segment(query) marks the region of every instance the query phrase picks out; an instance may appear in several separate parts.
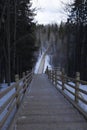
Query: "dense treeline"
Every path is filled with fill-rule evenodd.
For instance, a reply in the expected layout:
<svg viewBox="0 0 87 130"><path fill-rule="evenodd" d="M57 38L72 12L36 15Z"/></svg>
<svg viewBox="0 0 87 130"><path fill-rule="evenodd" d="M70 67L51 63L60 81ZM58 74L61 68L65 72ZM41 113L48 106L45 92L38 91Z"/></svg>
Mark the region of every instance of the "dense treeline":
<svg viewBox="0 0 87 130"><path fill-rule="evenodd" d="M36 26L34 22L33 21L35 15L34 13L34 9L31 9L32 4L31 4L30 0L0 0L0 82L4 81L2 80L4 79L9 83L14 80L14 76L16 73L20 74L24 71L31 69L34 65L35 60L34 51L36 50L35 43L35 30Z"/></svg>
<svg viewBox="0 0 87 130"><path fill-rule="evenodd" d="M62 23L62 21L60 25L58 25L56 24L44 26L40 26L39 29L42 34L42 38L46 39L44 41L47 41L48 44L52 43L52 47L50 52L49 54L51 61L50 60L51 65L55 66L59 66L63 68L65 68L66 73L70 76L73 77L75 77L76 72L80 72L81 76L81 79L86 80L87 80L87 0L74 0L73 4L71 5L69 5L70 10L70 14L68 19L66 23ZM44 40L39 39L40 42L41 40L41 43ZM44 42L45 44L47 43L45 42Z"/></svg>
<svg viewBox="0 0 87 130"><path fill-rule="evenodd" d="M51 45L51 46L49 50L48 54L50 58L50 62L51 66L56 66L54 67L61 66L63 68L67 68L67 36L65 32L65 24L63 23L61 23L61 25L54 24L50 25L44 25L46 26L40 25L37 27L37 40L39 44L41 47L41 51L44 51L49 45L50 43Z"/></svg>
<svg viewBox="0 0 87 130"><path fill-rule="evenodd" d="M67 56L69 57L69 66L68 71L71 75L73 71L76 72L74 71L79 71L81 74L81 78L85 80L87 80L87 0L74 0L74 3L70 6L71 10L71 11L68 21L68 35L70 31L70 33L73 33L75 41L74 42L74 46L73 44L71 45L73 49L74 50L70 53L72 53L72 57ZM70 40L70 36L68 39ZM72 70L72 72L69 71ZM73 57L74 55L74 59Z"/></svg>
<svg viewBox="0 0 87 130"><path fill-rule="evenodd" d="M87 80L87 0L74 0L73 4L68 6L70 13L69 17L66 23L62 23L58 26L57 24L52 25L48 25L44 27L42 26L38 27L41 28L38 30L42 30L42 32L40 31L42 34L42 38L46 39L44 41L46 41L49 43L53 43L52 49L50 52L51 65L56 66L60 66L64 68L68 75L73 77L77 71L80 72L81 76L81 79L86 80ZM40 42L41 40L41 43L44 40L39 39ZM45 44L47 43L45 42L44 42ZM44 34L44 38L43 36Z"/></svg>

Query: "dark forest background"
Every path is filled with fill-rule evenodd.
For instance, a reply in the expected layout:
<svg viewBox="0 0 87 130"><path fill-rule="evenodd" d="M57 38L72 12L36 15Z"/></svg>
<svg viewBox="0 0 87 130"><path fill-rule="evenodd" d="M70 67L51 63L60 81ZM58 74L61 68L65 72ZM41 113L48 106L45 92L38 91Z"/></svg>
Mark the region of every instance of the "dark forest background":
<svg viewBox="0 0 87 130"><path fill-rule="evenodd" d="M2 82L5 78L5 81L11 83L9 82L14 81L14 78L15 74L20 74L20 75L25 71L33 68L35 62L35 58L34 53L37 48L36 49L35 40L36 40L35 33L36 24L33 21L35 15L34 10L36 9L31 9L32 4L31 4L30 0L0 0L0 82Z"/></svg>
<svg viewBox="0 0 87 130"><path fill-rule="evenodd" d="M60 26L56 24L46 25L37 25L34 21L35 11L36 10L31 8L32 4L31 4L30 0L0 0L0 82L3 82L4 78L6 80L5 81L9 83L12 81L14 81L14 77L16 73L22 75L22 72L27 70L31 70L35 65L37 58L37 51L39 47L41 51L45 49L48 45L52 43L52 46L49 53L48 54L50 58L50 64L55 67L60 66L61 68L65 68L66 74L72 77L73 77L77 71L81 73L81 79L86 80L87 80L87 0L74 0L73 4L69 5L66 5L66 11L67 11L69 15L66 23L61 22Z"/></svg>
<svg viewBox="0 0 87 130"><path fill-rule="evenodd" d="M47 43L52 43L52 46L49 54L50 58L50 63L51 65L56 67L59 66L62 68L65 68L65 72L68 73L66 74L72 77L75 77L76 72L80 72L81 76L81 79L86 80L87 80L87 0L74 0L73 4L69 5L66 5L66 13L67 11L69 15L66 23L61 22L61 24L59 25L55 24L43 26L44 25L38 25L37 29L38 35L38 43L42 45L40 46L46 46Z"/></svg>

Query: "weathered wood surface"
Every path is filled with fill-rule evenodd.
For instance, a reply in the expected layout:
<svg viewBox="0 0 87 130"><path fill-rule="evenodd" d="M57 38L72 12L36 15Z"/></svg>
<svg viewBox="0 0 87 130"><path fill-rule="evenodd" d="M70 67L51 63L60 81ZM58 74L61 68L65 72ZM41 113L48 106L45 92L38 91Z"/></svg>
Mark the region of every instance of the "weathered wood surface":
<svg viewBox="0 0 87 130"><path fill-rule="evenodd" d="M74 78L68 77L65 73L63 68L61 72L59 68L52 68L54 69L47 67L46 72L45 72L48 76L48 77L52 83L64 96L65 97L69 100L69 103L70 101L72 105L73 104L76 109L78 109L79 112L83 114L87 121L87 112L83 110L83 109L79 104L80 101L83 105L87 105L87 99L84 97L87 95L87 91L83 88L85 87L80 85L86 85L87 87L87 81L80 80L80 73L78 72L76 72L76 77ZM72 95L74 99L75 100L72 100L70 95ZM64 94L67 92L68 92L68 94Z"/></svg>
<svg viewBox="0 0 87 130"><path fill-rule="evenodd" d="M22 104L17 113L11 126L9 130L86 130L87 128L87 123L83 116L62 96L50 82L46 76L47 75L35 75L33 80L26 94Z"/></svg>

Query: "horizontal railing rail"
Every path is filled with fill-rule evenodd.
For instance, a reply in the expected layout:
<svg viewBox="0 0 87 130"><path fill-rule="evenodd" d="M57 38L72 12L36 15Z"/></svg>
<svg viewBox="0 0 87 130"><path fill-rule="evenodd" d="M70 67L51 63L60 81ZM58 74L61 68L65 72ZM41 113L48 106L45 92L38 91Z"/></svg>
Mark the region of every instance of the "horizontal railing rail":
<svg viewBox="0 0 87 130"><path fill-rule="evenodd" d="M87 112L83 110L81 106L80 107L79 102L81 102L86 105L87 105L87 89L84 89L84 87L85 86L81 87L81 83L83 85L87 85L87 81L80 80L80 73L78 72L76 72L76 77L74 78L68 77L64 72L64 70L62 71L59 70L59 68L57 69L58 68L54 69L56 68L51 69L53 68L48 68L47 66L46 73L48 76L48 77L55 86L62 91L63 94L64 92L64 95L68 95L66 96L71 97L72 99L73 100L75 105L79 106L80 109L82 113L85 113L86 120L87 118ZM73 99L72 97L70 96L73 96Z"/></svg>
<svg viewBox="0 0 87 130"><path fill-rule="evenodd" d="M19 80L19 76L17 75L15 76L15 80L16 82L11 86L10 86L6 89L0 92L0 127L2 130L2 128L7 120L11 114L14 108L17 110L19 108L21 101L22 100L27 89L28 88L31 81L32 80L33 72L31 72L27 71L27 75L26 76L24 71L23 76L23 78Z"/></svg>

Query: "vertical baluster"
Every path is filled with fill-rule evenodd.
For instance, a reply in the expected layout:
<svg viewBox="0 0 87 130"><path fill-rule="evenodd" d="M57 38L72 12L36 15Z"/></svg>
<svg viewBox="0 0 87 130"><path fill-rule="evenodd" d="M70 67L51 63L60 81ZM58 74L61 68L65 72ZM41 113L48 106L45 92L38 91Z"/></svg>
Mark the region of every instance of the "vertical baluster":
<svg viewBox="0 0 87 130"><path fill-rule="evenodd" d="M64 76L65 72L63 67L62 72L62 78L61 76L62 80L62 90L64 90L64 85L65 81Z"/></svg>
<svg viewBox="0 0 87 130"><path fill-rule="evenodd" d="M18 91L19 87L19 84L16 83L19 81L19 75L17 73L15 76L16 86L15 85L16 94L16 106L18 110L19 106L19 97L18 99L19 95L19 89Z"/></svg>
<svg viewBox="0 0 87 130"><path fill-rule="evenodd" d="M80 77L80 73L78 72L76 72L76 83L75 88L76 86L75 91L75 102L78 103L78 98L79 92L79 88L80 82L79 84Z"/></svg>

